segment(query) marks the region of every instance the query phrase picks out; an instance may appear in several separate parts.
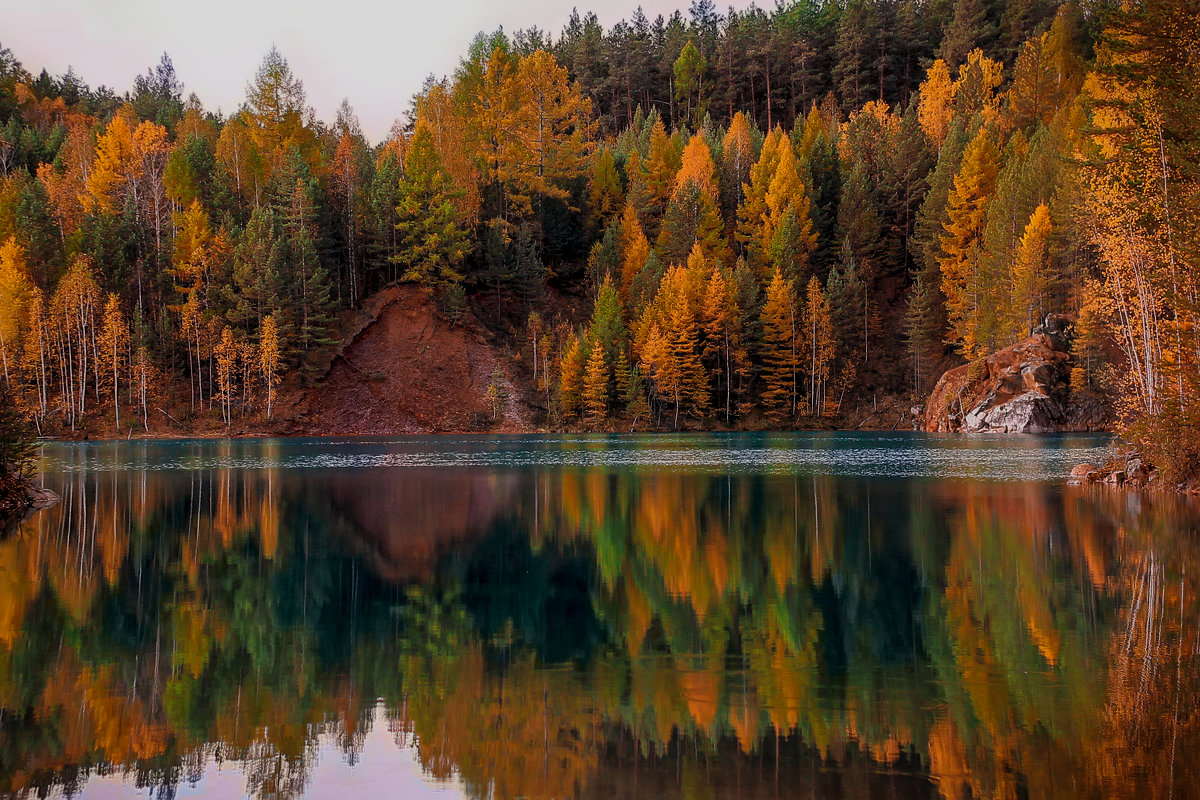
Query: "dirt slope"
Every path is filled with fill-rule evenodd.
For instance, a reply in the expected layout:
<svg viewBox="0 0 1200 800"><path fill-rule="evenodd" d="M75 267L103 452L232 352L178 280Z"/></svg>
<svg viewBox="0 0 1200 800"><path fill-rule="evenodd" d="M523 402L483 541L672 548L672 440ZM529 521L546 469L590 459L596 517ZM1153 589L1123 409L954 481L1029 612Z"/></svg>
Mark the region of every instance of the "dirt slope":
<svg viewBox="0 0 1200 800"><path fill-rule="evenodd" d="M316 385L303 391L294 408L286 432L294 434L351 435L523 430L528 428L523 407L509 378L505 357L489 343L489 335L470 313L453 326L424 292L412 285L386 288L368 300L357 326ZM499 366L508 397L497 420L486 392Z"/></svg>

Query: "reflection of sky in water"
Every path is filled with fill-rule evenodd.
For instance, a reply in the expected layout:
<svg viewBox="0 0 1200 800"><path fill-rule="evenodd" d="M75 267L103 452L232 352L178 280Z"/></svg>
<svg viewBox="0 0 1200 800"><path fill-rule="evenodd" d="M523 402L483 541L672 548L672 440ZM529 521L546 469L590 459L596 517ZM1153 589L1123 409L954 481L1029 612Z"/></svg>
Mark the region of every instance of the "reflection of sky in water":
<svg viewBox="0 0 1200 800"><path fill-rule="evenodd" d="M429 437L374 439L219 440L139 443L112 442L73 448L68 455L52 444L45 453L47 471L87 471L232 469L525 468L534 467L632 469L730 474L786 474L921 478L969 478L1004 481L1061 480L1076 463L1103 461L1110 439L1100 436L1012 437L953 437L887 433L793 434L663 435L659 436Z"/></svg>
<svg viewBox="0 0 1200 800"><path fill-rule="evenodd" d="M315 766L302 795L309 800L349 800L361 798L410 798L417 800L463 797L467 795L458 782L444 783L425 774L418 760L414 742L407 739L402 743L390 732L383 704L378 704L353 770L347 768L346 757L330 737L323 736ZM174 791L174 798L232 798L244 796L245 775L239 761L223 762L207 760L199 781L181 783ZM82 800L103 800L131 797L131 778L118 771L112 774L91 776L81 796Z"/></svg>

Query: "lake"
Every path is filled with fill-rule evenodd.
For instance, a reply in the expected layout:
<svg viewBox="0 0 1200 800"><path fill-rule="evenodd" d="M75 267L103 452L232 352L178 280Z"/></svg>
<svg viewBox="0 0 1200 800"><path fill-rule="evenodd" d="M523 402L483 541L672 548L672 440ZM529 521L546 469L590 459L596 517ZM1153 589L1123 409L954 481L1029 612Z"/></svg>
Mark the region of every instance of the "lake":
<svg viewBox="0 0 1200 800"><path fill-rule="evenodd" d="M905 432L646 436L551 436L240 440L47 444L41 456L42 480L63 498L0 541L0 796L136 797L811 798L1200 798L1200 511L1187 499L1064 484L1071 465L1102 459L1108 440L1098 437L942 437Z"/></svg>

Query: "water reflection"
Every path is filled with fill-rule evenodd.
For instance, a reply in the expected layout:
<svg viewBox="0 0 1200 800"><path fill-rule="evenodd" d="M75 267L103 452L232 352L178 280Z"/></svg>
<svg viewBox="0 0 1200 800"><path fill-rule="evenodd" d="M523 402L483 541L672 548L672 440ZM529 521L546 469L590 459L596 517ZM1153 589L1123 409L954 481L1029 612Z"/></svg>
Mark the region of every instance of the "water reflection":
<svg viewBox="0 0 1200 800"><path fill-rule="evenodd" d="M1009 480L870 478L926 447L935 463L955 461L951 475L991 474L1037 458L1038 449L877 437L792 441L802 449L857 453L839 475L808 469L814 458L739 460L739 469L712 468L742 453L784 449L780 438L737 437L656 443L622 440L451 440L465 465L389 466L431 448L429 443L255 442L55 447L45 479L64 499L0 543L0 793L76 795L90 785L116 782L165 795L233 767L251 797L297 797L318 785L343 785L389 752L365 746L384 735L396 760L416 758L427 779L474 797L1189 797L1200 783L1200 662L1197 512L1188 502ZM1078 456L1095 442L1050 441L1041 468ZM349 462L377 463L354 471L301 462L338 453ZM688 469L638 450L676 451L691 446ZM588 467L571 453L627 451Z"/></svg>

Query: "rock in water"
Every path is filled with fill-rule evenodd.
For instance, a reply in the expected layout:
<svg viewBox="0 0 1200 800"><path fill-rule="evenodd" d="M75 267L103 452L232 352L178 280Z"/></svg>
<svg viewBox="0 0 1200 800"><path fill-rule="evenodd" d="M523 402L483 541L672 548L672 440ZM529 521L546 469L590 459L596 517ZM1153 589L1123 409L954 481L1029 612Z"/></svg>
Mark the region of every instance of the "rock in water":
<svg viewBox="0 0 1200 800"><path fill-rule="evenodd" d="M26 491L30 508L35 509L44 509L52 507L59 502L60 496L53 491L42 487L30 486Z"/></svg>
<svg viewBox="0 0 1200 800"><path fill-rule="evenodd" d="M994 433L1047 433L1074 430L1096 430L1104 426L1105 415L1095 409L1099 404L1092 398L1072 398L1070 390L1070 322L1064 317L1052 314L1024 340L994 353L979 363L961 366L945 373L938 382L927 406L924 427L926 431Z"/></svg>

